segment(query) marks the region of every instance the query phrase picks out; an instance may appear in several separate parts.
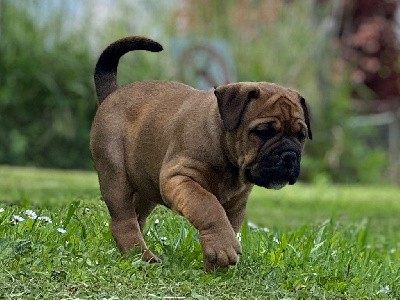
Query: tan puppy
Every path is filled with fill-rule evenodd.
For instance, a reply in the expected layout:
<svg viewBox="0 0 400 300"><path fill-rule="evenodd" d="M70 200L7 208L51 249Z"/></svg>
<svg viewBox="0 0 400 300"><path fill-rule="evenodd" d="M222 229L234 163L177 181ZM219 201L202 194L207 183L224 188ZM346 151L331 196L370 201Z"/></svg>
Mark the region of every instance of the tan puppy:
<svg viewBox="0 0 400 300"><path fill-rule="evenodd" d="M197 90L181 83L165 81L143 81L119 87L116 78L118 61L122 55L133 50L162 51L162 45L143 37L128 37L117 41L104 50L97 63L94 75L98 100L100 105L92 125L90 146L99 178L101 192L111 215L111 231L119 248L123 253L137 245L141 248L144 260L158 262L158 258L147 248L142 233L146 219L157 204L165 205L189 220L199 232L201 244L203 248L206 271L237 264L241 248L236 236L240 229L244 217L247 199L254 184L275 189L295 183L299 175L301 153L306 137L312 138L305 100L295 91L265 82L243 82L219 86L213 91Z"/></svg>

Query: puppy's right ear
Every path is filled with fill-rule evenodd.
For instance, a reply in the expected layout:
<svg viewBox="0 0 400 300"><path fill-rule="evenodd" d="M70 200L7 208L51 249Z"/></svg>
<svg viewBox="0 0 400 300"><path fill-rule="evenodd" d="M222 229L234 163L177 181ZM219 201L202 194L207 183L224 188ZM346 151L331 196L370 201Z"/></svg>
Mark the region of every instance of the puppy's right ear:
<svg viewBox="0 0 400 300"><path fill-rule="evenodd" d="M260 89L256 84L246 83L237 83L235 84L229 84L220 86L215 88L214 93L217 99L218 106L221 117L225 130L230 131L235 130L239 125L242 117L245 111L245 109L250 100L258 98L260 94Z"/></svg>

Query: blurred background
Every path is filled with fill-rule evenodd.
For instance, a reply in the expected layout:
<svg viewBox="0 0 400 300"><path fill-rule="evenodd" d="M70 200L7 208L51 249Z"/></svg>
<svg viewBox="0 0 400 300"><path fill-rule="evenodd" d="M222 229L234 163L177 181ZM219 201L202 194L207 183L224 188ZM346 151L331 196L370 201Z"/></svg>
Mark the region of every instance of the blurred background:
<svg viewBox="0 0 400 300"><path fill-rule="evenodd" d="M93 81L93 70L99 54L110 42L127 35L143 35L154 39L162 44L165 50L159 54L138 52L122 57L119 67L120 84L149 79L178 80L201 89L208 89L215 85L236 81L268 81L292 87L300 91L311 106L314 139L307 144L303 163L302 180L309 182L326 182L400 185L400 67L399 63L400 15L400 0L238 0L234 1L210 0L23 0L0 0L0 164L66 169L94 169L89 149L89 134L91 122L97 107Z"/></svg>

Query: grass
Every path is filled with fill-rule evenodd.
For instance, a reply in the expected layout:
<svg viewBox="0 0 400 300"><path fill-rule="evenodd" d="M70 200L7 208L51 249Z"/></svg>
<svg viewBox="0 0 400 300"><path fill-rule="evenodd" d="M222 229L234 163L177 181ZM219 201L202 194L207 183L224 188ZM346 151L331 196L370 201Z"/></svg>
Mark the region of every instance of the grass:
<svg viewBox="0 0 400 300"><path fill-rule="evenodd" d="M70 172L22 168L0 167L0 208L5 209L0 214L0 299L261 299L400 299L400 293L400 198L400 189L388 187L336 186L324 185L298 185L278 191L268 191L256 188L250 199L247 217L251 224L242 227L241 240L244 253L238 266L211 274L202 271L202 255L196 231L182 218L160 207L149 219L146 237L149 247L163 259L163 264L148 264L141 262L137 254L133 253L123 257L117 251L108 228L109 216L99 194L96 175L90 172ZM14 215L22 216L25 221L10 223ZM52 222L47 222L38 216L47 216Z"/></svg>

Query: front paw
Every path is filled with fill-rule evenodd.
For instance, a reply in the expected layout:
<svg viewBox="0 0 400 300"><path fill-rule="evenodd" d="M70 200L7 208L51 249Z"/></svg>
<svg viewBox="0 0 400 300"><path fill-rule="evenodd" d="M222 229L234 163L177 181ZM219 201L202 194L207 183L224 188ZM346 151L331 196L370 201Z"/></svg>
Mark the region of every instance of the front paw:
<svg viewBox="0 0 400 300"><path fill-rule="evenodd" d="M155 255L148 249L145 249L142 253L142 260L149 263L161 263L161 259L159 258Z"/></svg>
<svg viewBox="0 0 400 300"><path fill-rule="evenodd" d="M241 253L241 248L240 244L235 236L234 232L231 228L231 230L225 230L209 232L204 232L200 234L200 241L203 248L204 256L205 272L211 272L217 269L226 268L231 265L236 265L239 260L239 256Z"/></svg>

